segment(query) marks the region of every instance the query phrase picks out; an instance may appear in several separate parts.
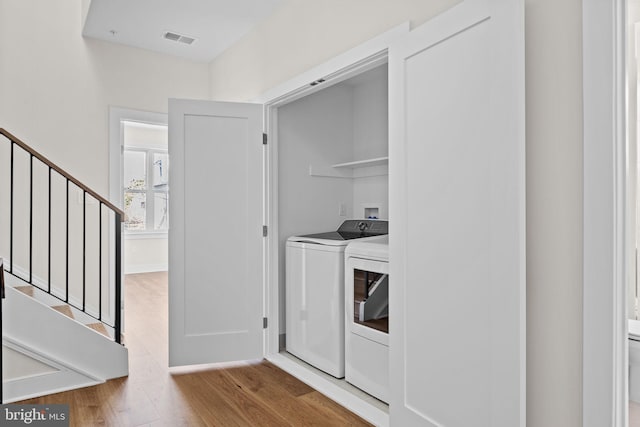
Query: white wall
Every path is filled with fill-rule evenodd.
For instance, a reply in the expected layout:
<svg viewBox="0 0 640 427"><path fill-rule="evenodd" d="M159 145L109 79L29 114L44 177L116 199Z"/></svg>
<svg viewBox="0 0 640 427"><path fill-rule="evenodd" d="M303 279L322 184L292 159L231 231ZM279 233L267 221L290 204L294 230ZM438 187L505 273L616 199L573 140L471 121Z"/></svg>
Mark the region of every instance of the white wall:
<svg viewBox="0 0 640 427"><path fill-rule="evenodd" d="M582 91L582 0L525 0L526 11L527 214L527 425L531 427L576 427L582 424ZM255 98L264 91L406 20L419 24L457 2L443 1L400 0L392 2L381 0L329 0L313 3L303 0L292 0L284 5L278 12L213 62L210 67L211 98L222 100L245 100Z"/></svg>
<svg viewBox="0 0 640 427"><path fill-rule="evenodd" d="M168 238L165 236L156 238L131 238L125 237L124 244L124 274L142 273L168 270Z"/></svg>
<svg viewBox="0 0 640 427"><path fill-rule="evenodd" d="M582 108L582 1L526 0L526 76L527 260L527 426L582 426L582 193L583 189Z"/></svg>
<svg viewBox="0 0 640 427"><path fill-rule="evenodd" d="M55 2L0 0L0 122L0 126L8 130L102 195L108 196L108 119L109 105L147 111L167 112L167 98L174 97L202 99L207 97L209 90L207 65L133 48L82 38L82 5L80 0ZM39 239L46 231L45 221L36 214L34 245L34 267L39 268L46 259L46 246ZM52 251L54 270L53 281L64 282L64 245L57 248L55 242ZM53 228L55 241L64 242L64 216L54 213ZM27 268L25 239L17 237L15 252L17 264ZM71 294L76 284L81 283L81 263L71 261ZM78 199L72 190L72 224L81 222ZM81 241L77 232L70 242L70 255L79 253ZM0 214L0 232L6 236L8 232L8 216L3 210ZM2 165L2 190L8 187L8 168ZM16 205L16 218L26 218L24 203ZM2 239L0 253L7 254L8 239ZM134 252L152 255L144 247ZM88 270L90 277L97 267L90 264ZM163 261L138 260L150 265ZM90 262L98 258L88 255ZM36 209L40 214L46 210ZM40 273L46 276L46 269Z"/></svg>
<svg viewBox="0 0 640 427"><path fill-rule="evenodd" d="M361 160L388 156L388 73L386 64L351 80L353 95L353 160ZM353 210L355 218L364 218L364 207L379 207L379 213L378 218L388 219L388 174L354 179L353 186Z"/></svg>
<svg viewBox="0 0 640 427"><path fill-rule="evenodd" d="M210 64L211 99L234 101L242 101L252 99L269 89L305 71L402 23L409 21L414 25L420 24L462 0L348 0L325 0L318 2L307 0L285 0L284 5L266 20Z"/></svg>
<svg viewBox="0 0 640 427"><path fill-rule="evenodd" d="M278 133L279 226L281 238L285 239L290 235L335 230L343 220L352 215L353 184L352 179L313 176L309 175L309 166L327 166L338 163L351 161L353 146L353 128L352 93L339 86L334 86L279 108L278 113L279 122ZM339 206L341 202L346 204L347 210L345 218L339 215Z"/></svg>
<svg viewBox="0 0 640 427"><path fill-rule="evenodd" d="M109 105L156 112L167 112L167 98L174 97L201 99L206 98L209 91L207 65L142 50L81 37L82 25L82 7L80 0L57 2L44 2L36 0L0 0L0 125L28 143L101 194L108 195L108 109Z"/></svg>

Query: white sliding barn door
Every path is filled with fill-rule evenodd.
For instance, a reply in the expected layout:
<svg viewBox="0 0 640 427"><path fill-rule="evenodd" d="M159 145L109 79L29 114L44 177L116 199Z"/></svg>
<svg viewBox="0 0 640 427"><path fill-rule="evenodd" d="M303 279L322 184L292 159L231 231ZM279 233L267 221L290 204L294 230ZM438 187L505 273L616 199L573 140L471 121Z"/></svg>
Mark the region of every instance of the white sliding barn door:
<svg viewBox="0 0 640 427"><path fill-rule="evenodd" d="M261 358L263 354L263 320L262 191L262 105L183 100L169 100L170 205L169 258L169 365L174 366Z"/></svg>
<svg viewBox="0 0 640 427"><path fill-rule="evenodd" d="M506 427L525 426L525 148L524 107L524 6L522 0L467 0L417 29L390 49L390 283L390 374L392 383L391 426Z"/></svg>

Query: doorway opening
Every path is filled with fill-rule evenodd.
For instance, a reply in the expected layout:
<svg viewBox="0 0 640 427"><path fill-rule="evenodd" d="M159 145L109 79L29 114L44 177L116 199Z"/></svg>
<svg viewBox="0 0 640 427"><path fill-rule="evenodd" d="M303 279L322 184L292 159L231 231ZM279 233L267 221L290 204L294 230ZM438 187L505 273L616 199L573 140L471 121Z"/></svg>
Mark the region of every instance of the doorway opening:
<svg viewBox="0 0 640 427"><path fill-rule="evenodd" d="M123 221L123 271L122 314L125 342L130 351L130 362L133 371L137 360L145 366L140 372L146 372L152 365L156 369L166 369L168 362L167 350L168 334L167 313L168 295L169 164L167 115L163 114L116 108L110 108L110 197L125 213Z"/></svg>
<svg viewBox="0 0 640 427"><path fill-rule="evenodd" d="M128 327L125 334L130 353L130 361L135 371L137 362L160 372L168 366L168 321L167 317L168 297L168 281L169 173L168 134L166 125L124 120L120 123L122 128L122 146L123 182L124 240L123 260L125 277L124 282L125 316Z"/></svg>
<svg viewBox="0 0 640 427"><path fill-rule="evenodd" d="M169 163L167 125L147 123L122 120L121 124L123 131L122 156L123 160L123 178L122 195L124 216L124 274L148 273L168 270L168 239L169 217L168 213L169 191Z"/></svg>
<svg viewBox="0 0 640 427"><path fill-rule="evenodd" d="M311 294L294 284L306 281L290 275L300 260L289 250L288 239L307 234L334 231L347 219L388 219L388 59L386 49L335 71L328 79L300 90L286 91L282 96L265 100L267 112L267 132L269 136L267 210L269 229L268 278L269 312L278 325L268 331L266 358L349 408L358 408L374 420L388 420L388 404L375 395L384 395L389 367L384 352L378 357L357 365L378 381L360 384L352 373L353 359L340 345L346 337L336 333L333 340L326 334L312 332L316 325L293 314L309 313L309 319L334 319L332 324L319 320L318 327L328 330L335 325L348 337L345 320L338 315L345 307L346 270L337 280L328 269L317 281L340 290L334 294L343 296L324 305L326 294ZM323 350L336 356L323 366L315 362L323 358L304 348L296 350L295 341L300 342L300 335L313 336L316 342L323 342ZM345 248L334 247L337 265L345 265Z"/></svg>

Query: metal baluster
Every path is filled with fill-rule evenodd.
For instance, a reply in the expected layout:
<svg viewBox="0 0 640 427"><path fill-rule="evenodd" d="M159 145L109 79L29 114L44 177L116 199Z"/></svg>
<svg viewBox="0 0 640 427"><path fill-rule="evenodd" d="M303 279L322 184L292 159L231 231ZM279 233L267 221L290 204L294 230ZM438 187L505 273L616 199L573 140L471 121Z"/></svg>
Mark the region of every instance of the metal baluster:
<svg viewBox="0 0 640 427"><path fill-rule="evenodd" d="M114 212L115 214L115 289L115 340L117 343L121 343L121 259L122 253L121 246L122 220L121 216L118 212Z"/></svg>
<svg viewBox="0 0 640 427"><path fill-rule="evenodd" d="M35 157L31 153L30 158L30 176L29 203L29 278L28 282L33 285L33 157Z"/></svg>
<svg viewBox="0 0 640 427"><path fill-rule="evenodd" d="M65 302L69 302L69 181L67 178L66 183L66 242L66 274L65 295Z"/></svg>
<svg viewBox="0 0 640 427"><path fill-rule="evenodd" d="M51 249L52 245L51 240L52 233L51 232L51 227L52 205L51 199L52 197L52 169L49 165L48 176L48 282L47 280L48 293L51 293Z"/></svg>
<svg viewBox="0 0 640 427"><path fill-rule="evenodd" d="M102 261L103 263L102 256L102 207L103 205L101 201L99 204L99 239L98 243L99 249L99 280L99 307L98 320L102 320L102 314L101 316L102 310Z"/></svg>
<svg viewBox="0 0 640 427"><path fill-rule="evenodd" d="M82 311L85 312L86 302L86 191L83 191L83 228L82 261L82 275L83 273L82 282Z"/></svg>
<svg viewBox="0 0 640 427"><path fill-rule="evenodd" d="M13 245L14 223L13 219L14 207L14 148L15 144L11 141L11 155L10 168L11 172L10 177L10 252L9 257L10 267L9 272L13 273L14 260L13 253Z"/></svg>

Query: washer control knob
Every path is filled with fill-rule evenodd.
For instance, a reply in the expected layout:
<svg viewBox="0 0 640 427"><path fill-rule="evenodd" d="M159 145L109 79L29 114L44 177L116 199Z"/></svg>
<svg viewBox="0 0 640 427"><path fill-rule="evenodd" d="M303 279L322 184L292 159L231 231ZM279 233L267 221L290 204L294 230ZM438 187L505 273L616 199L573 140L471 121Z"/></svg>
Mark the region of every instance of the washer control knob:
<svg viewBox="0 0 640 427"><path fill-rule="evenodd" d="M366 222L363 221L358 223L358 229L362 232L364 232L369 226L370 225Z"/></svg>

